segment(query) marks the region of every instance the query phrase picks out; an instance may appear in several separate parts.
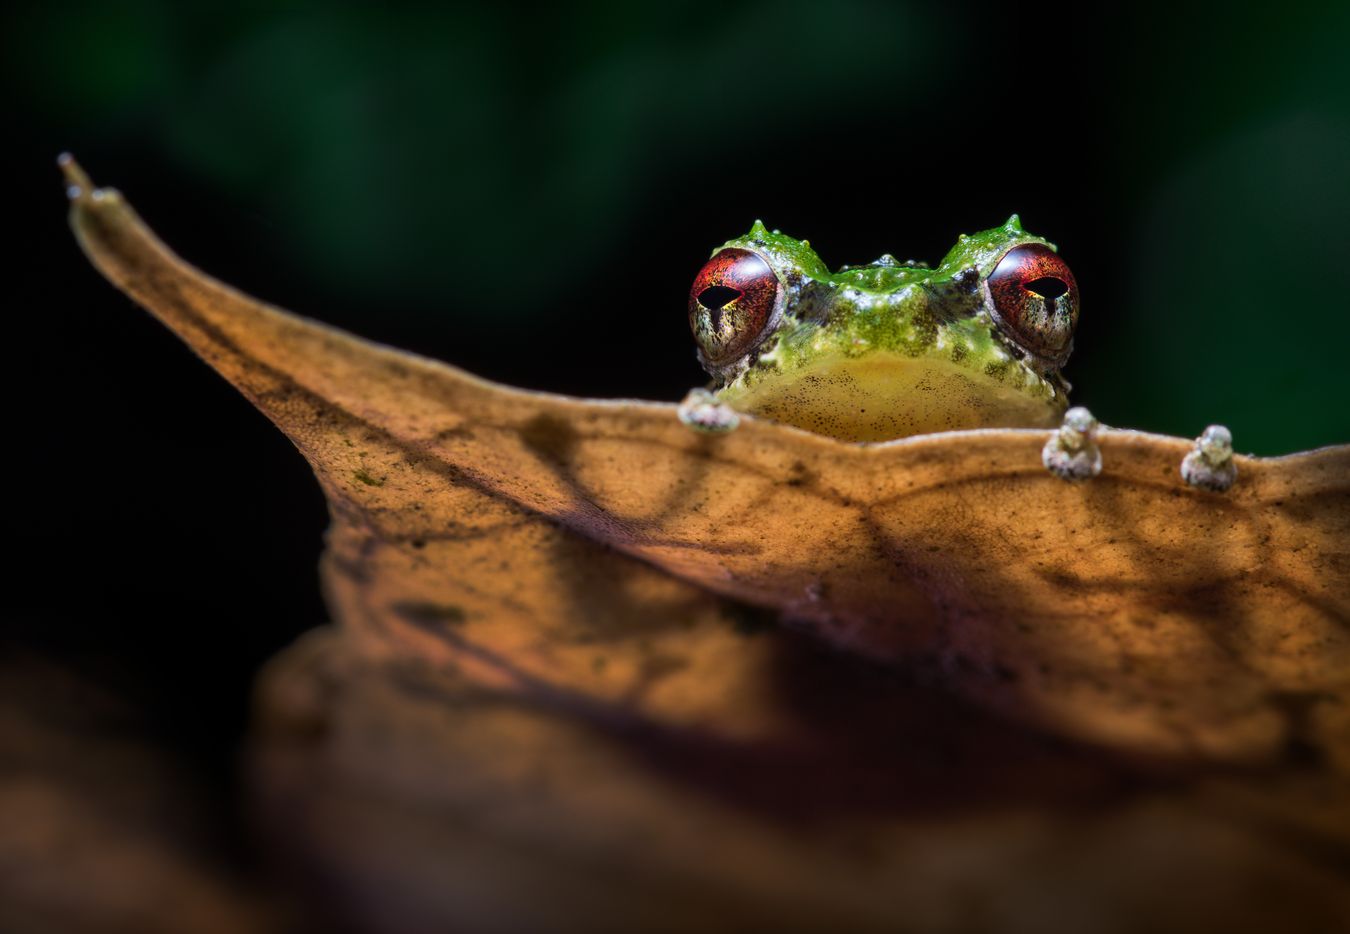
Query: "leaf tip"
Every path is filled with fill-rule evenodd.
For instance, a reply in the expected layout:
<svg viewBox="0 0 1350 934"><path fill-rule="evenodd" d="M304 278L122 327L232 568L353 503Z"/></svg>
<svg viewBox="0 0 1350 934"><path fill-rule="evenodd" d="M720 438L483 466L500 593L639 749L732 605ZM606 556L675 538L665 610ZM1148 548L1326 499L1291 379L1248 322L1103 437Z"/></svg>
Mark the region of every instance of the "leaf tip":
<svg viewBox="0 0 1350 934"><path fill-rule="evenodd" d="M57 163L63 174L66 184L66 194L74 202L93 190L93 186L89 177L70 152L63 152L57 156Z"/></svg>

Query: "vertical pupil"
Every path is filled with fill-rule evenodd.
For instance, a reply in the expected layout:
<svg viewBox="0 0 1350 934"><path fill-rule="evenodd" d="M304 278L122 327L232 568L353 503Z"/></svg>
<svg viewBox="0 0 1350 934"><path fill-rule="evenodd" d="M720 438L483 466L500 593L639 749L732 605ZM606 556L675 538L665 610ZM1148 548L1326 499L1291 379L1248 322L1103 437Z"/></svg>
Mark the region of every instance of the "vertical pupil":
<svg viewBox="0 0 1350 934"><path fill-rule="evenodd" d="M698 296L699 303L711 310L718 310L744 294L740 290L719 285L706 288Z"/></svg>

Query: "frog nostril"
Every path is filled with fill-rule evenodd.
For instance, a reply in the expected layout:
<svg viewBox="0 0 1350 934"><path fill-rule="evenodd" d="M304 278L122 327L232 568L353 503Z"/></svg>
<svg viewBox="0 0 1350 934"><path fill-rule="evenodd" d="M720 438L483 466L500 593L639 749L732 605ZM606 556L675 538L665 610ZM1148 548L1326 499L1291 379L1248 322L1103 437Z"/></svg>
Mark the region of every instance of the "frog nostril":
<svg viewBox="0 0 1350 934"><path fill-rule="evenodd" d="M1046 299L1053 300L1067 293L1069 288L1066 282L1056 277L1041 277L1024 284L1022 288L1037 294Z"/></svg>
<svg viewBox="0 0 1350 934"><path fill-rule="evenodd" d="M740 290L719 285L709 287L700 292L698 298L699 303L710 310L718 310L738 298L743 294Z"/></svg>

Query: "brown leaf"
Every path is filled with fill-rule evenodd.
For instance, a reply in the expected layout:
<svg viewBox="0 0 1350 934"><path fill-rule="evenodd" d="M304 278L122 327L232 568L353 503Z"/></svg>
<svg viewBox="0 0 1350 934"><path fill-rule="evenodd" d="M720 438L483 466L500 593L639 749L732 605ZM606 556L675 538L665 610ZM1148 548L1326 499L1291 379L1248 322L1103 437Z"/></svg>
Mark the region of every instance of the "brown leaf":
<svg viewBox="0 0 1350 934"><path fill-rule="evenodd" d="M101 271L162 320L284 430L314 467L333 513L322 573L338 631L295 649L265 678L265 788L301 828L302 848L359 888L398 885L428 924L474 917L479 906L506 927L577 917L680 926L713 918L886 926L902 904L917 928L986 927L983 918L1044 930L1075 884L1085 911L1176 922L1194 909L1255 929L1284 898L1299 898L1313 921L1348 910L1336 864L1350 841L1343 774L1350 769L1350 447L1274 459L1238 458L1239 482L1225 494L1189 489L1178 474L1190 441L1123 431L1104 431L1102 476L1070 485L1040 466L1046 432L1004 430L933 435L874 445L848 444L748 417L729 435L699 434L679 422L673 405L572 399L499 387L442 364L383 348L254 301L190 268L155 239L116 192L95 189L69 164L74 231ZM764 620L780 616L854 654L900 666L908 682L942 682L995 711L1072 741L1066 745L1007 726L858 661L823 656ZM1187 772L1160 791L1101 749L1207 769L1218 762L1311 769L1250 786ZM1255 874L1270 885L1234 894L1228 887ZM531 884L546 894L533 906L511 896ZM394 925L372 894L372 924ZM960 895L967 881L985 902L974 908ZM450 894L434 895L445 878L466 880Z"/></svg>
<svg viewBox="0 0 1350 934"><path fill-rule="evenodd" d="M1103 434L1104 474L1079 486L1052 477L1039 463L1045 432L1002 430L932 435L875 445L848 444L746 417L730 435L702 435L679 423L671 404L579 400L500 387L444 365L375 345L254 301L188 267L153 237L120 196L75 176L72 222L83 246L104 274L158 316L289 435L316 470L334 515L324 570L335 619L370 649L456 664L482 682L546 696L565 695L674 723L715 715L728 731L767 728L757 707L741 698L726 723L729 695L753 691L756 663L728 625L726 597L778 611L852 651L931 668L958 688L1061 733L1152 753L1260 759L1293 742L1323 748L1347 731L1343 698L1350 674L1350 446L1276 459L1238 458L1239 483L1225 495L1191 490L1178 477L1188 441L1119 430Z"/></svg>

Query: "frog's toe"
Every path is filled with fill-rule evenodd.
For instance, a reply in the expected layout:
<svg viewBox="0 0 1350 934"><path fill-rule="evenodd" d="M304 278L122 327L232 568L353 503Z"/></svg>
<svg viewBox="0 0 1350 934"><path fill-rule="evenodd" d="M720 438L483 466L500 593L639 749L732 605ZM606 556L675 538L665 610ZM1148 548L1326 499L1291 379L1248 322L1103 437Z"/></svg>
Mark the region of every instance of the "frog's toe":
<svg viewBox="0 0 1350 934"><path fill-rule="evenodd" d="M1047 442L1042 451L1042 460L1045 467L1060 478L1071 481L1079 481L1089 479L1098 475L1102 466L1101 452L1096 440L1096 432L1100 426L1096 418L1085 407L1073 407L1065 413L1062 425Z"/></svg>
<svg viewBox="0 0 1350 934"><path fill-rule="evenodd" d="M677 409L678 417L682 423L698 431L713 432L728 432L739 426L739 417L733 409L717 401L713 393L703 388L691 389Z"/></svg>
<svg viewBox="0 0 1350 934"><path fill-rule="evenodd" d="M1227 427L1220 425L1210 425L1196 440L1193 448L1184 458L1180 468L1183 479L1190 486L1217 492L1223 492L1230 488L1236 479L1237 468L1233 458L1232 435Z"/></svg>

